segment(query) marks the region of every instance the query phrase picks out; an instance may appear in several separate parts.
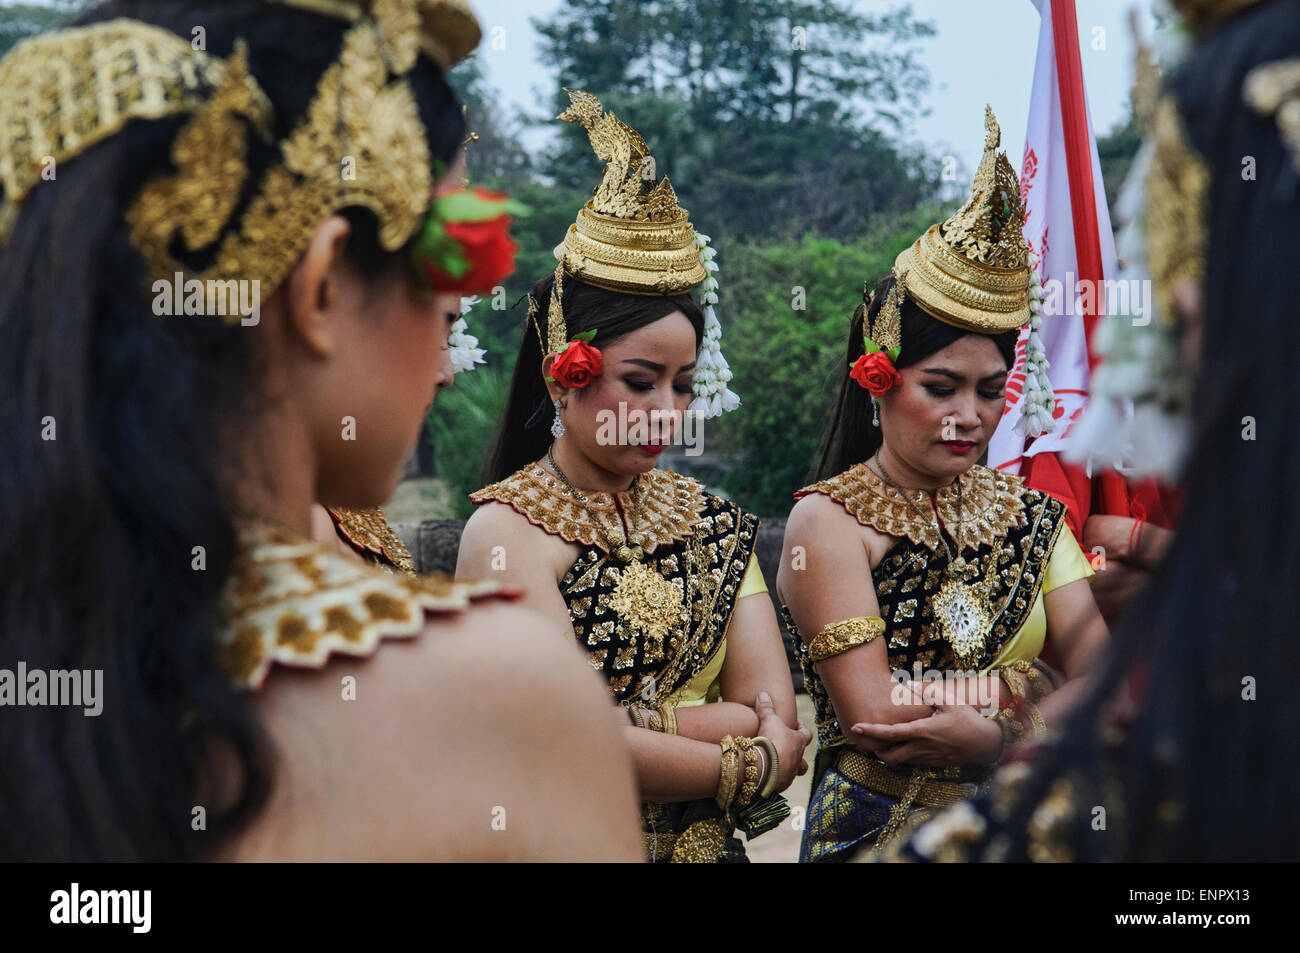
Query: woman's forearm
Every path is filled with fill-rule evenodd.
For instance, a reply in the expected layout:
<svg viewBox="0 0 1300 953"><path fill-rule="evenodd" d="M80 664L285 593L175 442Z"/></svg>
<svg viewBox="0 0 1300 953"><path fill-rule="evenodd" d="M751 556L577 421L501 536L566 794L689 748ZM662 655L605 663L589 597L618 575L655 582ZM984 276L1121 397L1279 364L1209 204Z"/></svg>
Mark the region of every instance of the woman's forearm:
<svg viewBox="0 0 1300 953"><path fill-rule="evenodd" d="M633 756L640 795L644 800L671 802L713 797L717 791L721 769L721 749L718 744L628 726L624 731L625 740Z"/></svg>
<svg viewBox="0 0 1300 953"><path fill-rule="evenodd" d="M694 706L676 708L677 735L701 741L717 743L726 735L752 737L758 733L759 718L753 709L745 705L732 702L718 702Z"/></svg>

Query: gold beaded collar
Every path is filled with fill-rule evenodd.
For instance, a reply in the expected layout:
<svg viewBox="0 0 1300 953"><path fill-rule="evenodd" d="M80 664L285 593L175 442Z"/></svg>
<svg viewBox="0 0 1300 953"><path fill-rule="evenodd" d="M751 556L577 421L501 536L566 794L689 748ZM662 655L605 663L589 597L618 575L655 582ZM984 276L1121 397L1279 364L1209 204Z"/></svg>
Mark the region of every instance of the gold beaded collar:
<svg viewBox="0 0 1300 953"><path fill-rule="evenodd" d="M893 536L905 537L936 552L943 548L928 494L921 490L904 490L922 516L918 515L899 493L863 462L833 477L796 491L796 500L812 493L823 493L839 503L863 525ZM1022 495L1026 487L1019 477L976 464L960 477L962 511L959 525L956 483L939 489L934 496L939 515L951 536L959 537L962 548L974 550L981 544L995 545L1011 528L1027 524Z"/></svg>
<svg viewBox="0 0 1300 953"><path fill-rule="evenodd" d="M474 600L490 596L512 597L515 592L491 580L467 581L438 576L419 577L382 571L287 530L260 526L240 532L240 552L233 564L221 605L218 632L218 658L236 685L259 689L273 663L321 669L335 652L355 656L371 656L384 638L408 638L420 634L426 623L426 614L466 610Z"/></svg>
<svg viewBox="0 0 1300 953"><path fill-rule="evenodd" d="M589 493L587 504L604 525L598 526L583 506L575 500L563 483L535 461L502 480L469 495L476 505L495 500L509 505L535 525L567 541L598 546L607 553L611 551L606 536L610 529L622 531L622 523L613 493ZM692 527L705 505L704 490L698 481L667 470L655 469L640 475L640 523L635 529L645 534L647 548L676 542L693 535ZM630 520L633 501L631 491L617 494L618 504Z"/></svg>
<svg viewBox="0 0 1300 953"><path fill-rule="evenodd" d="M327 509L340 535L359 553L377 558L387 565L405 573L415 573L415 568L411 554L379 508L355 509L334 507Z"/></svg>

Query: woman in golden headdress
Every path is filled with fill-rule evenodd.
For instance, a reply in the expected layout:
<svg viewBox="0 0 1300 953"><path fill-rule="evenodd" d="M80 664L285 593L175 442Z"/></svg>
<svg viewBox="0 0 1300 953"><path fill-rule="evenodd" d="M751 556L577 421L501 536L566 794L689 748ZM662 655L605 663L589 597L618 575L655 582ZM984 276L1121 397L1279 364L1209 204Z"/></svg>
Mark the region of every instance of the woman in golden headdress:
<svg viewBox="0 0 1300 953"><path fill-rule="evenodd" d="M1065 521L1062 503L977 463L1004 412L1004 387L1020 325L1037 325L1040 304L1022 223L1018 183L999 143L997 122L989 110L984 154L967 203L944 223L933 226L898 256L892 273L854 313L840 396L824 442L818 482L797 492L777 583L788 625L800 636L805 680L818 712L819 747L800 860L842 860L891 838L909 814L968 797L1012 742L1054 725L1078 692L1106 632L1085 579L1092 573ZM1033 432L1049 419L1052 400L1037 333L1030 333L1025 427ZM1064 671L1065 684L1036 659L1049 648Z"/></svg>
<svg viewBox="0 0 1300 953"><path fill-rule="evenodd" d="M646 142L587 93L570 91L572 106L558 118L582 123L607 171L555 253L559 266L533 289L506 412L488 470L493 483L470 496L479 506L464 529L457 574L495 577L526 588L526 602L569 631L607 682L635 761L643 799L645 853L655 862L744 860L737 825L754 837L789 812L779 794L802 767L802 752L811 735L797 721L793 691L776 618L755 558L757 519L688 478L654 466L666 446L696 430L697 421L735 406L712 305L718 301L713 251L692 226L667 179L658 179ZM703 312L688 293L697 286L702 289Z"/></svg>
<svg viewBox="0 0 1300 953"><path fill-rule="evenodd" d="M1300 381L1295 372L1300 335L1294 303L1300 296L1300 271L1295 268L1295 237L1300 231L1300 20L1294 0L1174 0L1194 44L1164 83L1140 88L1149 98L1149 166L1141 178L1143 239L1134 258L1148 265L1158 303L1157 321L1132 333L1160 332L1185 359L1154 365L1137 400L1154 402L1192 382L1192 442L1185 468L1187 501L1178 536L1147 589L1122 618L1095 692L1078 708L1057 740L998 770L986 793L934 817L897 846L904 859L957 861L1294 862L1300 854L1300 816L1294 801L1300 785L1300 698L1293 689L1300 648L1295 636L1296 587L1278 582L1300 576L1295 538L1300 526L1294 491L1300 456L1294 425L1254 427L1253 408L1271 408L1280 421L1300 400ZM1119 719L1111 703L1136 673L1141 673L1140 695ZM1252 175L1243 175L1243 157L1250 157Z"/></svg>
<svg viewBox="0 0 1300 953"><path fill-rule="evenodd" d="M0 427L7 439L0 479L0 641L4 658L87 682L89 715L59 702L6 709L0 752L8 777L0 815L0 856L10 860L255 858L634 859L638 854L633 776L599 683L545 619L509 605L500 584L383 573L310 540L312 503L367 508L386 499L433 395L452 378L446 347L458 289L441 276L478 260L449 234L466 209L505 228L507 207L476 193L434 191L439 179L452 183L465 123L443 72L476 45L481 29L462 0L224 0L220 3L123 0L102 5L75 26L23 42L0 61Z"/></svg>

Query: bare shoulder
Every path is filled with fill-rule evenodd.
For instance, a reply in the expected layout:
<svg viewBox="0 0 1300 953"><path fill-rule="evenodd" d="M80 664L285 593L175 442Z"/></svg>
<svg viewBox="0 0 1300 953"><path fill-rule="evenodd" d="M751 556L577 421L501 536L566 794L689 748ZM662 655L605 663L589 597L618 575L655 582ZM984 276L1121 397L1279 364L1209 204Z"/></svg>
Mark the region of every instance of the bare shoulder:
<svg viewBox="0 0 1300 953"><path fill-rule="evenodd" d="M466 522L462 537L462 546L467 541L475 545L491 545L498 541L505 540L513 541L522 536L528 531L538 529L526 517L507 503L497 500L491 500L477 506Z"/></svg>
<svg viewBox="0 0 1300 953"><path fill-rule="evenodd" d="M788 535L792 531L799 533L813 533L837 525L857 524L856 519L849 514L845 508L825 493L810 493L797 500L790 512L786 529Z"/></svg>
<svg viewBox="0 0 1300 953"><path fill-rule="evenodd" d="M565 632L535 613L505 604L486 604L459 615L432 619L420 637L386 642L370 659L336 657L321 670L275 669L256 698L257 710L277 750L273 788L267 807L226 854L233 859L369 859L496 860L636 859L638 832L635 791L630 761L620 742L606 691Z"/></svg>
<svg viewBox="0 0 1300 953"><path fill-rule="evenodd" d="M495 500L479 505L465 525L458 554L457 575L465 577L482 576L500 569L499 558L506 555L505 565L510 568L499 577L507 580L530 585L543 578L559 579L575 559L581 548L539 527L507 503Z"/></svg>

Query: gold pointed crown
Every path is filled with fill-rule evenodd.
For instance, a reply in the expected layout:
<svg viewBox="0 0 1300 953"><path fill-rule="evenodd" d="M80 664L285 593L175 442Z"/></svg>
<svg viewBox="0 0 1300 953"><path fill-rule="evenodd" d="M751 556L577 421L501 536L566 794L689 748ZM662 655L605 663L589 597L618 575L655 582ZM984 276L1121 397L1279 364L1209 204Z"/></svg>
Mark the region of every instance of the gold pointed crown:
<svg viewBox="0 0 1300 953"><path fill-rule="evenodd" d="M1018 328L1030 320L1028 293L1031 282L1027 245L1023 236L1024 209L1016 176L1004 152L999 152L1000 130L992 109L986 106L984 153L975 175L968 201L944 223L932 226L914 243L897 257L894 269L904 275L905 292L925 311L941 321L978 333L995 334Z"/></svg>
<svg viewBox="0 0 1300 953"><path fill-rule="evenodd" d="M577 122L586 130L595 155L607 163L603 178L554 253L564 270L587 283L613 291L638 294L671 295L685 293L705 279L707 273L701 261L694 228L666 176L659 180L650 150L643 138L613 114L604 111L600 100L585 91L566 89L572 105L557 117L560 121Z"/></svg>
<svg viewBox="0 0 1300 953"><path fill-rule="evenodd" d="M267 294L279 285L322 220L349 205L370 208L380 220L379 243L388 251L398 250L413 236L429 208L433 176L426 135L411 88L405 79L423 50L445 67L470 51L480 35L476 20L461 0L269 0L349 21L339 58L324 71L305 114L279 148L281 159L257 182L251 182L246 156L250 135L270 140L273 107L249 70L243 41L227 61L194 49L189 42L162 28L125 18L39 35L17 45L0 63L0 242L11 227L27 194L47 177L45 170L71 160L133 121L190 115L169 151L174 173L148 181L126 209L130 238L155 277L259 281ZM176 256L183 250L208 262L204 270L189 269Z"/></svg>

